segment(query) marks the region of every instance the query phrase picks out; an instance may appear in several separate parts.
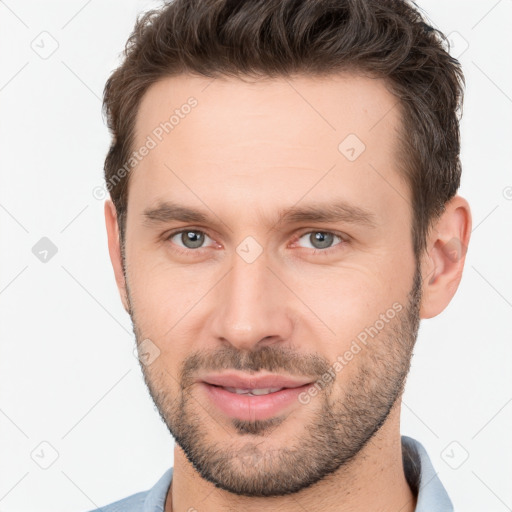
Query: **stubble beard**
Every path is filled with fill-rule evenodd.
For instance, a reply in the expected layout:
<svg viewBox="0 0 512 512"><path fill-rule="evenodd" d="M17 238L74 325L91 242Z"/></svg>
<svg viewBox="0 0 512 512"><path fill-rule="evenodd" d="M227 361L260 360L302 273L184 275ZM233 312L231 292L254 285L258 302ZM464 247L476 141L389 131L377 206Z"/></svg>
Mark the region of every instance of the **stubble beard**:
<svg viewBox="0 0 512 512"><path fill-rule="evenodd" d="M268 447L265 438L272 444L272 435L288 418L279 416L266 420L246 421L232 418L226 427L220 428L218 423L222 421L207 413L205 407L194 394L193 375L199 370L235 369L254 372L263 369L269 371L281 370L285 373L322 376L333 363L319 356L304 356L278 348L267 346L255 352L241 353L235 349L224 349L206 353L194 353L186 358L177 377L179 388L171 395L169 383L172 379L164 367L141 365L145 382L162 419L192 465L201 477L218 487L237 495L255 497L281 496L295 493L312 485L348 465L357 455L385 422L392 408L402 395L420 322L419 311L421 296L421 275L417 267L407 304L386 328L356 355L350 364L358 364L356 376L343 384L343 391L336 394L335 381L326 387L310 402L312 413L309 420L286 446ZM138 344L145 338L135 322L135 315L127 286L128 299L134 332ZM221 432L225 440L213 439L211 431Z"/></svg>

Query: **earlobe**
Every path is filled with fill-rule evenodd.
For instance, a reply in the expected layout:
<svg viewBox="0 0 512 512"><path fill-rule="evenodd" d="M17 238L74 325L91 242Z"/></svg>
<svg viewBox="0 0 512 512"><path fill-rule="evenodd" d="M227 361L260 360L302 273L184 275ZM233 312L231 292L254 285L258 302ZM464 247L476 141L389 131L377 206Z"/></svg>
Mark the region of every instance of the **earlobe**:
<svg viewBox="0 0 512 512"><path fill-rule="evenodd" d="M126 288L126 284L123 269L123 264L122 260L119 229L117 219L117 214L115 206L112 201L109 199L105 201L104 209L105 219L108 241L108 247L110 258L113 268L116 282L124 308L127 312L129 311Z"/></svg>
<svg viewBox="0 0 512 512"><path fill-rule="evenodd" d="M434 317L445 309L453 297L459 285L461 279L471 232L471 214L469 205L465 199L456 195L446 206L445 210L432 229L427 241L427 249L422 262L422 272L423 282L420 315L422 319Z"/></svg>

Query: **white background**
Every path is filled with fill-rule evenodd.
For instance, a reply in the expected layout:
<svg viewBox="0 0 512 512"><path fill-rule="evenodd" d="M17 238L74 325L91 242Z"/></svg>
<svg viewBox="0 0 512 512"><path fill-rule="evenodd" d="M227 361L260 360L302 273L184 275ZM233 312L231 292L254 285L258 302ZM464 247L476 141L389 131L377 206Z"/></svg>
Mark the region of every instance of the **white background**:
<svg viewBox="0 0 512 512"><path fill-rule="evenodd" d="M102 185L102 166L110 139L101 114L102 89L108 76L115 67L137 14L156 4L134 0L80 0L66 1L0 0L0 139L2 143L0 203L0 434L0 511L85 511L148 488L173 464L172 440L152 404L133 353L134 344L129 318L121 306L108 257L101 201L92 196L94 188ZM450 36L465 71L467 85L462 132L463 183L460 192L472 205L474 228L463 279L456 297L442 315L422 324L404 401L402 432L423 442L458 511L501 512L512 510L512 335L511 221L512 209L511 141L512 81L510 65L512 0L445 1L424 0L419 3L437 27ZM48 237L59 250L46 264L37 259L31 249L43 237ZM32 48L59 44L55 52L44 60ZM46 470L37 465L49 463L58 452L58 459Z"/></svg>

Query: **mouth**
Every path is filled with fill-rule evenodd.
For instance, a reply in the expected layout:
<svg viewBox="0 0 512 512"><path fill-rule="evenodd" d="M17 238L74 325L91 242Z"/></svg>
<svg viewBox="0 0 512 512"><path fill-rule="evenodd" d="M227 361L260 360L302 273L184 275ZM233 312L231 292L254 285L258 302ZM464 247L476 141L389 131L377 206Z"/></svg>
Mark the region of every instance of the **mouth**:
<svg viewBox="0 0 512 512"><path fill-rule="evenodd" d="M259 396L266 395L280 391L287 388L271 388L249 389L240 388L226 387L222 387L227 391L241 395L245 394L249 396Z"/></svg>
<svg viewBox="0 0 512 512"><path fill-rule="evenodd" d="M310 383L315 380L310 377L296 378L291 376L272 374L254 375L256 374L245 374L237 372L213 374L207 375L200 380L208 384L230 389L233 390L255 390L277 390L285 388L296 388Z"/></svg>
<svg viewBox="0 0 512 512"><path fill-rule="evenodd" d="M287 376L271 375L260 376L229 373L231 374L220 374L207 376L197 382L213 406L226 416L248 421L263 420L271 418L284 413L289 412L300 405L298 398L299 394L303 392L314 382L309 378L298 379Z"/></svg>

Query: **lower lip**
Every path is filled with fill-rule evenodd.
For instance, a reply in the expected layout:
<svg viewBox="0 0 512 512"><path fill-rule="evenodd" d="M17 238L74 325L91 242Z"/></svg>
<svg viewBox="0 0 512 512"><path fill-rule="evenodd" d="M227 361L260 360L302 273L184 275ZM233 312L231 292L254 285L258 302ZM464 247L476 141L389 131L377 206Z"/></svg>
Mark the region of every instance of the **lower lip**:
<svg viewBox="0 0 512 512"><path fill-rule="evenodd" d="M271 418L287 409L293 404L299 404L298 396L309 387L311 383L295 388L285 388L279 391L265 395L252 396L245 394L239 394L228 391L222 387L216 386L201 382L200 384L205 390L209 398L222 412L228 416L247 421L262 420Z"/></svg>

